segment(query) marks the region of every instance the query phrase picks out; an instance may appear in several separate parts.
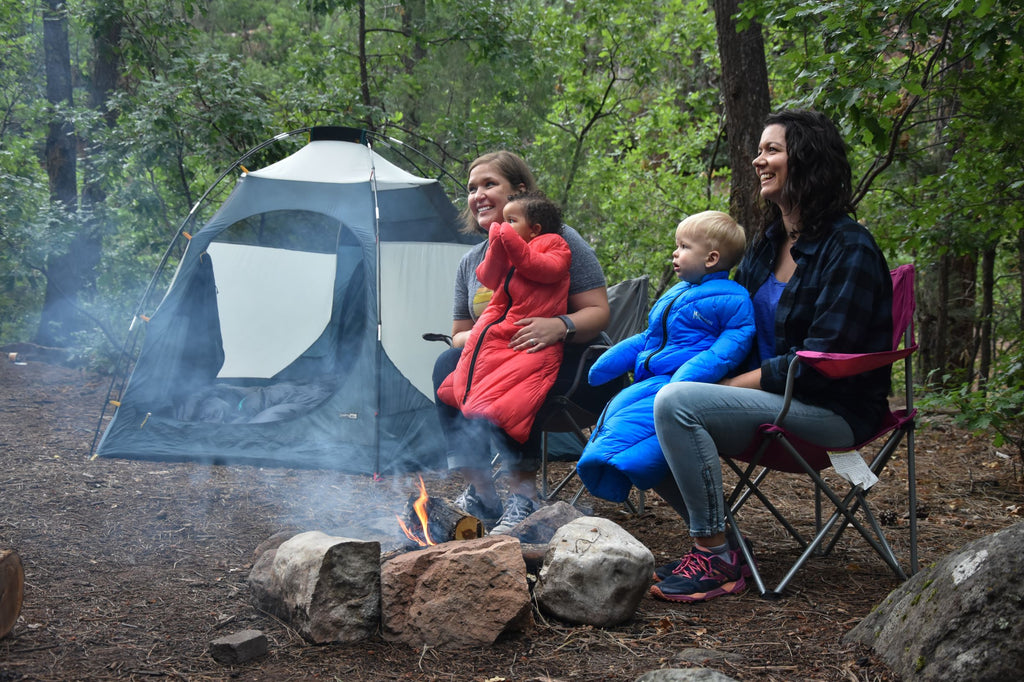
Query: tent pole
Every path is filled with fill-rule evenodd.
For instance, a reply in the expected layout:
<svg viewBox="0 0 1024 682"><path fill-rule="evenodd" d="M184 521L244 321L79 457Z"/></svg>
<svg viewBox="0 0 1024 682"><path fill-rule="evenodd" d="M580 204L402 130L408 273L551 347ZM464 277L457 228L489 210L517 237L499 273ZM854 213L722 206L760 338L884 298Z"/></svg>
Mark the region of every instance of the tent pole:
<svg viewBox="0 0 1024 682"><path fill-rule="evenodd" d="M374 452L375 460L373 478L378 481L381 477L380 467L381 457L381 395L382 385L381 381L382 369L382 314L381 291L382 279L381 270L380 212L378 200L378 190L376 182L376 172L371 141L367 138L365 142L370 162L370 183L374 212L374 235L376 270L375 284L376 294L376 311L377 341L375 349L375 378L376 384L375 401Z"/></svg>

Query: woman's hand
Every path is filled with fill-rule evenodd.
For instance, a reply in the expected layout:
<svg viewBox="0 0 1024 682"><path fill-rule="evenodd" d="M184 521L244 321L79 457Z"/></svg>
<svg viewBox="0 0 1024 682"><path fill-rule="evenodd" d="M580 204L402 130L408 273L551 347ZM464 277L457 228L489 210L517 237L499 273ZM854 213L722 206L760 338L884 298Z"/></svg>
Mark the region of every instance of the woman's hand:
<svg viewBox="0 0 1024 682"><path fill-rule="evenodd" d="M452 347L457 348L464 348L467 342L473 325L472 320L454 320L451 334L452 340Z"/></svg>
<svg viewBox="0 0 1024 682"><path fill-rule="evenodd" d="M524 351L532 353L563 341L566 331L566 324L560 318L549 318L531 317L522 319L514 323L521 328L512 337L509 343L509 347L517 351Z"/></svg>

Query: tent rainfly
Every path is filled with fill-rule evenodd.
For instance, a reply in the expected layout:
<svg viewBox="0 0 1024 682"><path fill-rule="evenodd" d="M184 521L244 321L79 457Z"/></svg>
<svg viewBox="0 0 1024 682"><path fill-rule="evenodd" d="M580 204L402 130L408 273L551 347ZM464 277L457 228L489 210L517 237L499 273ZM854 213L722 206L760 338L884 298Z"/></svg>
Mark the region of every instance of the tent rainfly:
<svg viewBox="0 0 1024 682"><path fill-rule="evenodd" d="M371 150L365 132L346 128L312 128L309 143L290 156L263 169L243 173L234 190L208 223L191 237L168 290L146 325L144 343L112 417L95 451L96 456L332 468L351 473L382 473L440 467L445 446L433 403L431 372L440 345L423 340L422 333L450 330L452 292L457 262L476 239L458 232L458 213L438 182L408 173Z"/></svg>

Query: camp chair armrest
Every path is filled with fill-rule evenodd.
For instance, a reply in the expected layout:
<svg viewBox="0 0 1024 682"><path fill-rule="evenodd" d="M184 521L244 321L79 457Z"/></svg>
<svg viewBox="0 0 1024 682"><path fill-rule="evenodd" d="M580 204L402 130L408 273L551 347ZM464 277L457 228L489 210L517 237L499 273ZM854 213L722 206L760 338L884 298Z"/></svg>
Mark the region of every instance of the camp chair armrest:
<svg viewBox="0 0 1024 682"><path fill-rule="evenodd" d="M422 338L427 341L444 341L450 348L452 345L452 337L446 334L438 333L423 333Z"/></svg>
<svg viewBox="0 0 1024 682"><path fill-rule="evenodd" d="M917 345L908 348L883 352L855 354L843 353L832 353L809 351L797 351L796 356L803 363L808 365L825 376L832 379L845 378L890 365L907 357L916 350Z"/></svg>
<svg viewBox="0 0 1024 682"><path fill-rule="evenodd" d="M587 384L587 380L586 373L592 361L610 348L609 344L593 344L586 347L581 354L572 383L569 388L565 391L564 395L568 397L573 396L579 387Z"/></svg>
<svg viewBox="0 0 1024 682"><path fill-rule="evenodd" d="M776 425L780 425L785 418L789 410L793 397L796 373L801 361L800 356L794 356L788 367L784 395L784 401L781 408L773 422Z"/></svg>

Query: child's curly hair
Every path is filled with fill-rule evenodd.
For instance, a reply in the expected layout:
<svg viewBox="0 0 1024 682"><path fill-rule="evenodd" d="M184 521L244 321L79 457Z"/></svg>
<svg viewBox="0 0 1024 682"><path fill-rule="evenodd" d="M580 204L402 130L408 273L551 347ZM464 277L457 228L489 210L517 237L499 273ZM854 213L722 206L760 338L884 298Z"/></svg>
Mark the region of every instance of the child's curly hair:
<svg viewBox="0 0 1024 682"><path fill-rule="evenodd" d="M542 234L552 233L561 235L562 227L562 212L560 207L539 190L529 190L516 193L508 196L508 203L521 203L524 215L529 224L540 224Z"/></svg>

